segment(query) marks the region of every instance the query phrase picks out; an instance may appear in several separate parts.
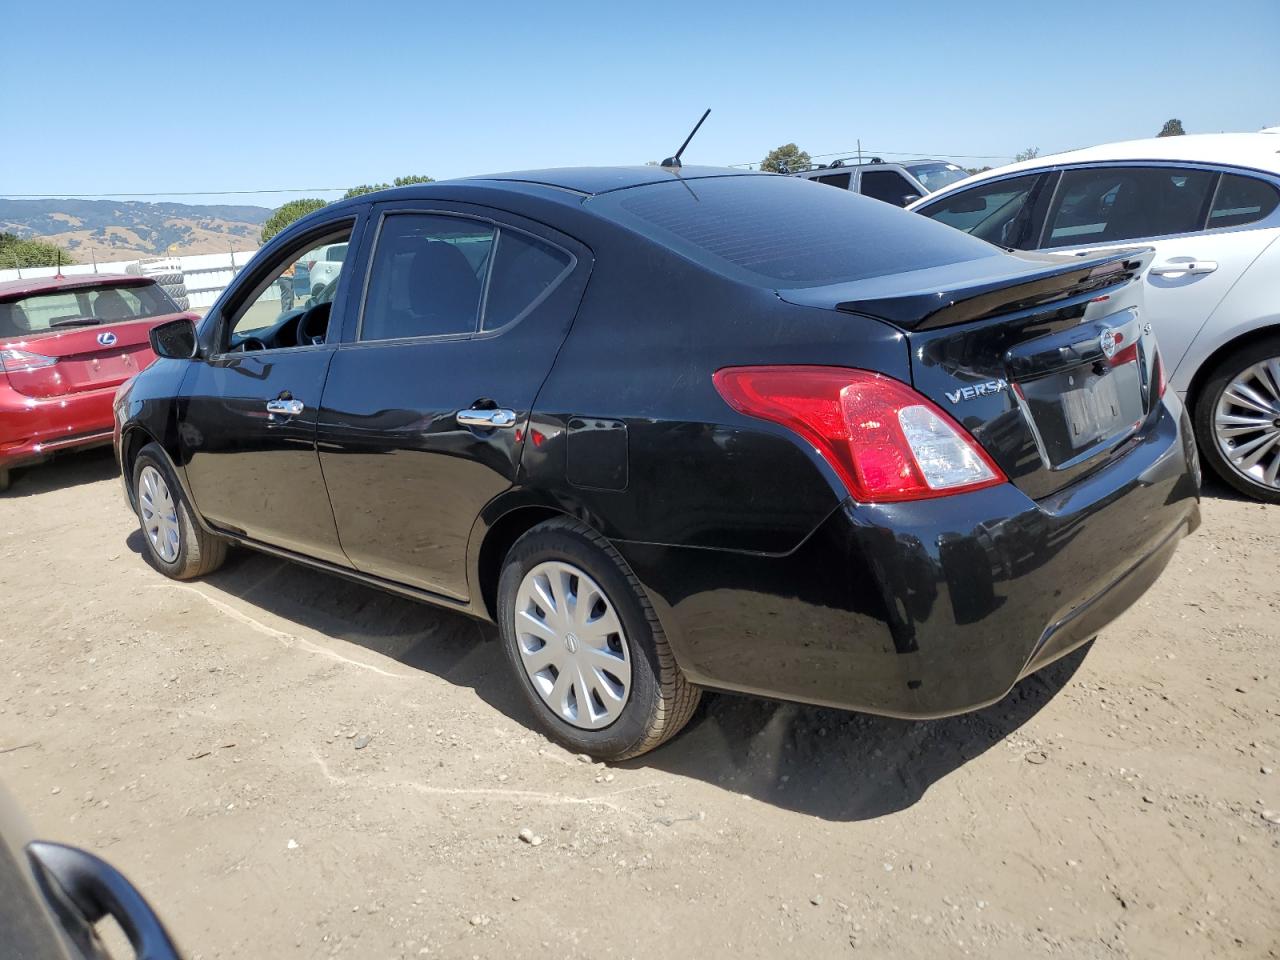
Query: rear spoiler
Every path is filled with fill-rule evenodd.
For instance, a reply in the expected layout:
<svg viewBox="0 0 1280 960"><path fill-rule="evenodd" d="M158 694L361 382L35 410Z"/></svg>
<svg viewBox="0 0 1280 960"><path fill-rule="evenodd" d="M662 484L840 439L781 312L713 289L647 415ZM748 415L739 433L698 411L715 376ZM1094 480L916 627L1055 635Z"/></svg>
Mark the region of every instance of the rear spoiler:
<svg viewBox="0 0 1280 960"><path fill-rule="evenodd" d="M904 290L888 292L866 290L867 296L858 296L859 288L882 287L883 283L859 281L828 287L778 291L783 300L873 317L910 331L962 324L1030 309L1128 283L1141 276L1154 257L1153 247L1115 249L1085 260L1073 255L1016 254L953 265L900 276Z"/></svg>

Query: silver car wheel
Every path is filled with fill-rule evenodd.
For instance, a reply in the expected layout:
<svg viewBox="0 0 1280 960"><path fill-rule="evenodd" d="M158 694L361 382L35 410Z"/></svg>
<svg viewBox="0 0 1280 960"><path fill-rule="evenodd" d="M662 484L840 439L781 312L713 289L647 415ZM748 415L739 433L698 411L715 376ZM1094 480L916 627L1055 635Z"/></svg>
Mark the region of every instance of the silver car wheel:
<svg viewBox="0 0 1280 960"><path fill-rule="evenodd" d="M594 730L604 728L619 718L628 701L632 675L628 645L618 613L602 588L583 571L566 562L550 561L538 564L525 575L517 590L514 611L514 632L521 663L539 696L561 720L581 729Z"/></svg>
<svg viewBox="0 0 1280 960"><path fill-rule="evenodd" d="M1269 358L1252 365L1238 374L1228 383L1219 400L1215 412L1214 430L1219 449L1226 460L1241 476L1254 483L1280 489L1280 358Z"/></svg>
<svg viewBox="0 0 1280 960"><path fill-rule="evenodd" d="M180 528L175 501L162 474L154 466L146 465L139 474L137 496L143 529L157 555L165 562L172 563L177 559L180 541Z"/></svg>

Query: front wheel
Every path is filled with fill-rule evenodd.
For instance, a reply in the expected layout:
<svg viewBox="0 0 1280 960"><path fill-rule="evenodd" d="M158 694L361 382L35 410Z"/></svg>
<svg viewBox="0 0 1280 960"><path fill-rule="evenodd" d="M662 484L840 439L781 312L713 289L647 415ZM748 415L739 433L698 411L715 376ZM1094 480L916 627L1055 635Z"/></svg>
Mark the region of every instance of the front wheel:
<svg viewBox="0 0 1280 960"><path fill-rule="evenodd" d="M676 734L688 721L700 700L700 690L684 679L648 598L620 555L605 538L579 522L564 518L541 523L519 539L507 555L499 582L498 616L503 645L518 682L543 729L566 749L602 760L620 760L646 753Z"/></svg>
<svg viewBox="0 0 1280 960"><path fill-rule="evenodd" d="M1280 503L1280 337L1270 337L1244 346L1227 355L1210 371L1195 401L1194 422L1197 442L1203 458L1224 481L1245 495L1268 503Z"/></svg>
<svg viewBox="0 0 1280 960"><path fill-rule="evenodd" d="M206 575L223 565L227 550L227 541L206 532L196 521L159 444L149 443L140 451L133 465L134 496L146 553L153 566L173 579L184 580Z"/></svg>

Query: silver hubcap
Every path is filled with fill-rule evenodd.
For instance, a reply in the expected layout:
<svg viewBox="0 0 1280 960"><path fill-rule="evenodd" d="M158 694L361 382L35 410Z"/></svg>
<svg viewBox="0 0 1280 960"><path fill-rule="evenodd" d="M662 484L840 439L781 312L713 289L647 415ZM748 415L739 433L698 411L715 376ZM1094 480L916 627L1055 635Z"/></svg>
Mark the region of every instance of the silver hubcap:
<svg viewBox="0 0 1280 960"><path fill-rule="evenodd" d="M1280 487L1280 358L1269 358L1242 371L1225 388L1215 411L1215 434L1220 451L1237 472L1252 482L1271 487Z"/></svg>
<svg viewBox="0 0 1280 960"><path fill-rule="evenodd" d="M611 601L596 583L579 569L562 561L541 562L527 573L517 590L514 620L517 646L524 669L542 700L564 721L582 729L600 729L617 720L629 699L631 672L628 647L622 626Z"/></svg>
<svg viewBox="0 0 1280 960"><path fill-rule="evenodd" d="M157 555L166 562L173 563L178 556L180 532L175 502L163 477L157 469L149 465L144 467L139 477L137 492L143 529Z"/></svg>

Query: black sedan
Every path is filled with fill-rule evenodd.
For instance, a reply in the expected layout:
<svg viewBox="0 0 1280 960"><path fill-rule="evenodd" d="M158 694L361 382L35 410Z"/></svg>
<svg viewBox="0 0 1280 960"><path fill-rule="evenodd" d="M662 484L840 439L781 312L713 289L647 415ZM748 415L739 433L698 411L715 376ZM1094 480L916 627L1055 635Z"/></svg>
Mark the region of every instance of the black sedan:
<svg viewBox="0 0 1280 960"><path fill-rule="evenodd" d="M611 760L641 754L674 735L694 712L702 688L717 688L906 717L937 717L997 701L1020 678L1084 643L1143 594L1199 519L1196 456L1141 309L1136 261L1114 257L1054 263L1017 255L880 202L787 177L710 169L644 168L534 171L395 189L328 206L273 238L198 325L173 321L153 334L158 360L117 395L115 446L153 565L175 579L210 574L235 542L498 623L515 679L548 734L571 749ZM311 250L338 242L349 248L331 298L283 311L276 278Z"/></svg>

